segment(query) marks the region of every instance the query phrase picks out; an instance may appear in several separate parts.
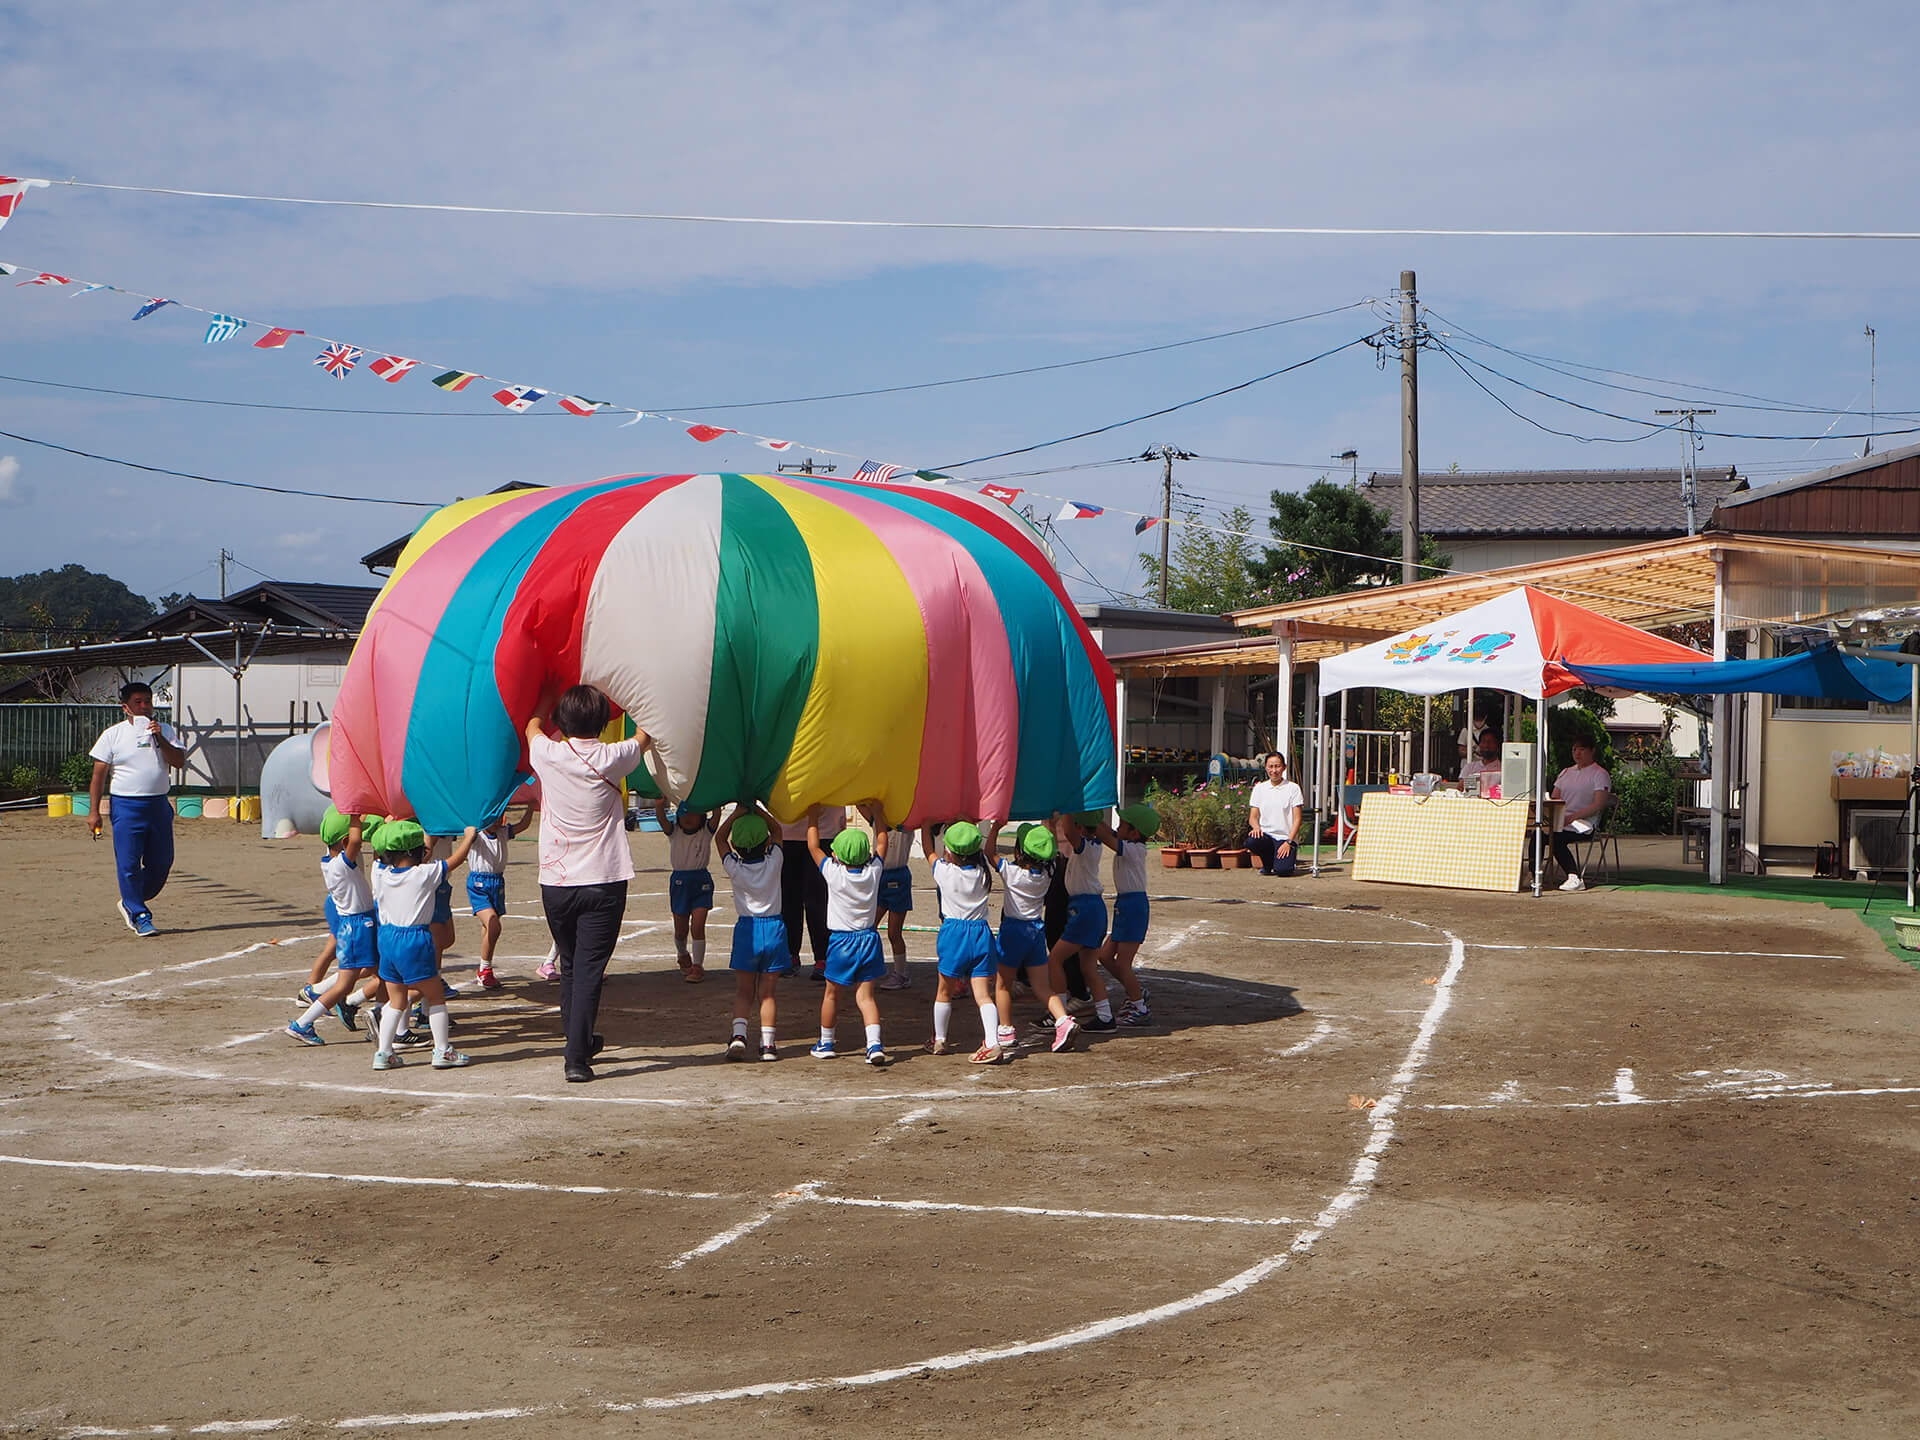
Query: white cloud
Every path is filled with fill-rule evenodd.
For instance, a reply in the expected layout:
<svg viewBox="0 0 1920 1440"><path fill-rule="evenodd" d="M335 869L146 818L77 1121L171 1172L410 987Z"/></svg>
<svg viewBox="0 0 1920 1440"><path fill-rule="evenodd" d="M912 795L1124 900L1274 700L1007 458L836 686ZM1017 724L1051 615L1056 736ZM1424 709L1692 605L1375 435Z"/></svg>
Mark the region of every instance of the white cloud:
<svg viewBox="0 0 1920 1440"><path fill-rule="evenodd" d="M0 505L22 504L31 497L31 487L20 480L21 464L17 457L10 455L0 456Z"/></svg>

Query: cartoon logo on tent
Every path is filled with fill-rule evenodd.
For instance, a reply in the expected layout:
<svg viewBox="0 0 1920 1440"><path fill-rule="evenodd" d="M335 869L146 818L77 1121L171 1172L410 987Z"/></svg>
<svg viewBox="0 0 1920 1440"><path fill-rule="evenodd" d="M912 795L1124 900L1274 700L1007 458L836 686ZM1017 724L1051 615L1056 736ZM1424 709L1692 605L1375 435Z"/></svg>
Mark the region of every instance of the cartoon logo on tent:
<svg viewBox="0 0 1920 1440"><path fill-rule="evenodd" d="M1391 663L1397 665L1418 664L1433 658L1446 650L1448 640L1456 631L1446 631L1436 636L1410 635L1395 642L1386 649L1385 658Z"/></svg>
<svg viewBox="0 0 1920 1440"><path fill-rule="evenodd" d="M1448 658L1470 664L1476 661L1489 662L1500 652L1513 644L1514 636L1506 631L1477 635L1464 645L1449 652Z"/></svg>

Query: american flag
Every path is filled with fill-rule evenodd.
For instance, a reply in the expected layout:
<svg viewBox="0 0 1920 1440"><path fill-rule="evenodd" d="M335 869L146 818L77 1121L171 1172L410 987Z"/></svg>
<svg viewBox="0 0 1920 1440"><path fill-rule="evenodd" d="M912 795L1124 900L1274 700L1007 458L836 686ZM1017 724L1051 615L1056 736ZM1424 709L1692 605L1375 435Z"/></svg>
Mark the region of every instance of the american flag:
<svg viewBox="0 0 1920 1440"><path fill-rule="evenodd" d="M902 467L891 464L881 464L865 459L851 477L857 480L887 481L902 473Z"/></svg>
<svg viewBox="0 0 1920 1440"><path fill-rule="evenodd" d="M363 352L360 348L344 343L329 344L312 363L325 369L328 373L336 378L344 379L362 357Z"/></svg>
<svg viewBox="0 0 1920 1440"><path fill-rule="evenodd" d="M247 321L233 316L220 314L213 317L204 336L204 343L209 345L222 342L231 338L247 327Z"/></svg>

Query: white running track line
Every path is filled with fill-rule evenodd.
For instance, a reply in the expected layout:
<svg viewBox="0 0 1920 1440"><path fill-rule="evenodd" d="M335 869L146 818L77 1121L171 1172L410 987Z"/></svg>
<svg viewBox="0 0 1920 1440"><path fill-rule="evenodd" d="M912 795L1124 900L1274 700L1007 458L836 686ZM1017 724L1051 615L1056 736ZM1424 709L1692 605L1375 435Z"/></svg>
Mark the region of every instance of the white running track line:
<svg viewBox="0 0 1920 1440"><path fill-rule="evenodd" d="M1130 1221L1153 1221L1169 1223L1263 1227L1284 1227L1300 1223L1291 1217L1258 1218L1169 1213L1123 1212L1012 1205L995 1205L915 1200L892 1200L835 1196L817 1193L807 1196L808 1202L832 1206L922 1212L1000 1214L1032 1217Z"/></svg>
<svg viewBox="0 0 1920 1440"><path fill-rule="evenodd" d="M1920 1086L1863 1087L1840 1089L1810 1089L1799 1086L1764 1086L1742 1091L1728 1091L1664 1098L1637 1096L1632 1103L1668 1106L1711 1103L1808 1099L1873 1097L1920 1094ZM1539 1108L1581 1110L1619 1108L1622 1102L1617 1098L1572 1102L1532 1101L1516 1096L1496 1102L1426 1103L1417 1108L1432 1111L1470 1111Z"/></svg>
<svg viewBox="0 0 1920 1440"><path fill-rule="evenodd" d="M1635 1092L1634 1073L1631 1067L1621 1067L1616 1072L1614 1079L1614 1089L1617 1103L1622 1104L1645 1103L1644 1099Z"/></svg>
<svg viewBox="0 0 1920 1440"><path fill-rule="evenodd" d="M765 1212L722 1231L670 1261L666 1267L669 1271L682 1269L691 1261L716 1252L753 1233L772 1221L784 1210L811 1197L823 1181L807 1181L795 1186L793 1190L777 1197Z"/></svg>

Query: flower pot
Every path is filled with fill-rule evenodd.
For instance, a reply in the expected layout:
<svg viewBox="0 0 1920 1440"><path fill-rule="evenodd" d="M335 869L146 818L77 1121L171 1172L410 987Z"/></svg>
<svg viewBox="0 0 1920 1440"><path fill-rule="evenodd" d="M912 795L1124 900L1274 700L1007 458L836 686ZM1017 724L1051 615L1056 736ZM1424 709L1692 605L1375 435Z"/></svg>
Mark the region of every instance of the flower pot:
<svg viewBox="0 0 1920 1440"><path fill-rule="evenodd" d="M1220 856L1218 850L1194 848L1188 851L1189 864L1194 868L1218 868L1220 864Z"/></svg>
<svg viewBox="0 0 1920 1440"><path fill-rule="evenodd" d="M1186 866L1188 862L1188 852L1184 846L1168 846L1162 848L1160 852L1163 868L1180 868Z"/></svg>
<svg viewBox="0 0 1920 1440"><path fill-rule="evenodd" d="M1251 852L1245 849L1222 849L1218 854L1221 868L1248 868L1251 862Z"/></svg>

